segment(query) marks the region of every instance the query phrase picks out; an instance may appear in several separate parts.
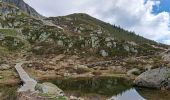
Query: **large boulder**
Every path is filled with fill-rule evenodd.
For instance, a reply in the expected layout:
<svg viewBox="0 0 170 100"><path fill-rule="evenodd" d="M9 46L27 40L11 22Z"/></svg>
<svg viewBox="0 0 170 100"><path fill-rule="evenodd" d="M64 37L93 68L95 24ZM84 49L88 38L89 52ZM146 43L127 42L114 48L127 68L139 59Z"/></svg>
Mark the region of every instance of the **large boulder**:
<svg viewBox="0 0 170 100"><path fill-rule="evenodd" d="M143 87L155 88L162 89L170 89L170 78L169 80L170 76L170 68L162 67L164 68L159 68L150 70L143 73L136 78L134 82L135 85Z"/></svg>
<svg viewBox="0 0 170 100"><path fill-rule="evenodd" d="M36 90L37 90L42 93L47 94L50 96L57 96L55 97L59 96L63 96L64 94L64 92L59 88L55 85L51 83L47 82L45 82L41 84L37 84L36 86Z"/></svg>

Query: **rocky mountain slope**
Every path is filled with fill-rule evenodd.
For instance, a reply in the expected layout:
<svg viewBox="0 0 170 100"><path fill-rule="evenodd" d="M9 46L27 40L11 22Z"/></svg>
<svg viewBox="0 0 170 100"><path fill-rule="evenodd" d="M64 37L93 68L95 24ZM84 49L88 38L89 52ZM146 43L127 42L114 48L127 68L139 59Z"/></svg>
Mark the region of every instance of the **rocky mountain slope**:
<svg viewBox="0 0 170 100"><path fill-rule="evenodd" d="M29 14L30 16L38 18L42 18L44 16L41 15L35 10L27 4L22 0L1 0L1 2L4 2L12 4L19 8L21 10Z"/></svg>
<svg viewBox="0 0 170 100"><path fill-rule="evenodd" d="M126 31L119 27L101 21L90 16L86 14L74 14L66 16L58 17L53 17L47 18L43 20L32 17L34 14L30 12L30 7L26 3L25 6L20 6L24 1L12 0L7 1L0 3L0 13L1 11L0 20L0 38L1 44L0 42L1 51L18 51L20 50L26 52L28 51L37 54L41 55L48 54L66 54L90 56L92 55L95 56L108 57L121 56L126 57L124 56L143 55L154 55L162 50L166 49L167 45L160 44L135 34L136 33ZM15 2L15 5L9 3L4 2ZM35 10L31 10L36 14Z"/></svg>

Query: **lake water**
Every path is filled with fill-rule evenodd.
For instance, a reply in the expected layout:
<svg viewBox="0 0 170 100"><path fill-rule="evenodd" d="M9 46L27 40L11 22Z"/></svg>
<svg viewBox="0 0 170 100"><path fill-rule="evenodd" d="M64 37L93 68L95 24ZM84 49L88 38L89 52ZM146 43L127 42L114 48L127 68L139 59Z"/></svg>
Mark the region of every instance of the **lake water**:
<svg viewBox="0 0 170 100"><path fill-rule="evenodd" d="M170 91L161 91L153 89L140 88L136 88L131 85L132 83L121 78L114 78L108 77L104 77L102 78L95 78L77 79L70 79L53 81L53 83L54 83L62 89L64 90L67 96L71 96L82 97L86 99L84 100L170 100Z"/></svg>
<svg viewBox="0 0 170 100"><path fill-rule="evenodd" d="M65 94L68 96L73 96L85 98L85 100L170 100L170 92L168 91L161 91L152 89L136 88L132 86L131 87L131 82L129 82L123 79L119 78L104 77L102 78L92 78L74 79L67 79L51 81L51 82L55 84L59 87L64 90ZM13 87L5 86L0 86L0 100L13 100L17 99L15 98L17 87L18 86Z"/></svg>

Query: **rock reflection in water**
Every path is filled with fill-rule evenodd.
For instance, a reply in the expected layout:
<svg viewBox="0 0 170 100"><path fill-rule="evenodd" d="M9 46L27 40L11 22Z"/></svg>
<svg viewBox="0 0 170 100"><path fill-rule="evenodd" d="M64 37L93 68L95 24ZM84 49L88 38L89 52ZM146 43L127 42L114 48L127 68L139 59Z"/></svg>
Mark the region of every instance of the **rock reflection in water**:
<svg viewBox="0 0 170 100"><path fill-rule="evenodd" d="M130 83L127 81L121 78L101 77L103 78L93 78L77 79L71 79L61 80L57 80L53 81L53 83L60 87L62 90L67 91L77 91L81 92L79 94L80 96L84 94L97 94L102 95L107 97L111 97L112 95L116 95L123 92L123 91L127 91L126 90L131 88Z"/></svg>
<svg viewBox="0 0 170 100"><path fill-rule="evenodd" d="M131 88L130 82L127 81L121 78L105 77L101 77L99 78L91 78L77 79L73 79L57 80L53 81L53 83L60 87L63 91L64 90L67 96L71 96L82 97L86 100L105 100L109 98L114 95L117 95Z"/></svg>
<svg viewBox="0 0 170 100"><path fill-rule="evenodd" d="M116 96L114 96L107 100L146 100L141 96L140 95L136 90L135 88L131 88L131 89L124 91L126 92L121 93Z"/></svg>
<svg viewBox="0 0 170 100"><path fill-rule="evenodd" d="M119 78L104 77L102 78L94 78L76 79L57 80L53 81L53 83L54 83L62 89L63 89L68 96L72 96L71 95L78 97L82 97L86 99L84 100L170 100L170 92L168 91L162 91L150 89L142 88L135 88L131 86L131 83L123 79Z"/></svg>
<svg viewBox="0 0 170 100"><path fill-rule="evenodd" d="M153 89L140 88L136 88L136 90L141 96L147 100L170 100L170 91L166 91Z"/></svg>
<svg viewBox="0 0 170 100"><path fill-rule="evenodd" d="M142 88L131 88L131 89L124 91L126 92L121 93L116 96L113 96L109 99L107 100L170 100L169 97L170 99L170 91L164 91L152 89Z"/></svg>
<svg viewBox="0 0 170 100"><path fill-rule="evenodd" d="M17 86L12 86L14 87L10 86L0 86L0 100L16 100L16 94Z"/></svg>

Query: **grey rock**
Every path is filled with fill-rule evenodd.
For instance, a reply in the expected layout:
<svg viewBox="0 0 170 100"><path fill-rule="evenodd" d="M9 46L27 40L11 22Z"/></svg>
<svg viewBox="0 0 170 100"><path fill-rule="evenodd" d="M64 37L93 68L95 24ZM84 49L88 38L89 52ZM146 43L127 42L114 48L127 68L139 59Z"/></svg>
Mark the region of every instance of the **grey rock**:
<svg viewBox="0 0 170 100"><path fill-rule="evenodd" d="M158 89L162 88L166 89L170 89L170 79L169 81L170 73L170 68L163 67L165 68L159 68L150 70L143 73L136 78L134 82L135 85L145 87L154 88L158 88Z"/></svg>
<svg viewBox="0 0 170 100"><path fill-rule="evenodd" d="M73 19L68 17L64 18L68 21L72 21Z"/></svg>
<svg viewBox="0 0 170 100"><path fill-rule="evenodd" d="M130 48L130 51L134 53L138 53L139 52L135 49L133 48Z"/></svg>
<svg viewBox="0 0 170 100"><path fill-rule="evenodd" d="M41 84L37 84L35 88L35 89L42 93L49 94L47 95L54 96L64 96L64 92L59 88L55 85L51 83L47 82Z"/></svg>
<svg viewBox="0 0 170 100"><path fill-rule="evenodd" d="M101 50L100 53L103 57L107 57L108 55L108 54L105 50Z"/></svg>
<svg viewBox="0 0 170 100"><path fill-rule="evenodd" d="M0 70L7 70L11 68L12 67L6 64L1 64L0 66Z"/></svg>
<svg viewBox="0 0 170 100"><path fill-rule="evenodd" d="M170 49L166 50L165 52L161 53L162 58L166 61L170 61Z"/></svg>
<svg viewBox="0 0 170 100"><path fill-rule="evenodd" d="M128 77L129 76L138 74L139 75L140 74L140 70L136 68L134 68L130 70L127 72Z"/></svg>
<svg viewBox="0 0 170 100"><path fill-rule="evenodd" d="M99 41L98 42L98 37L96 36L92 36L91 39L92 46L93 48L98 47Z"/></svg>
<svg viewBox="0 0 170 100"><path fill-rule="evenodd" d="M74 66L74 69L78 69L81 68L85 69L89 68L85 65L81 65L77 64L79 65Z"/></svg>
<svg viewBox="0 0 170 100"><path fill-rule="evenodd" d="M112 47L112 44L113 43L109 42L105 45L110 48Z"/></svg>
<svg viewBox="0 0 170 100"><path fill-rule="evenodd" d="M128 44L132 45L133 46L137 46L137 44L136 43L132 41L130 43L128 40Z"/></svg>
<svg viewBox="0 0 170 100"><path fill-rule="evenodd" d="M130 50L129 46L125 45L124 44L124 49L129 52Z"/></svg>
<svg viewBox="0 0 170 100"><path fill-rule="evenodd" d="M106 40L104 41L108 42L114 40L114 38L110 37L108 37L104 39Z"/></svg>
<svg viewBox="0 0 170 100"><path fill-rule="evenodd" d="M0 40L6 39L5 38L4 34L0 33Z"/></svg>
<svg viewBox="0 0 170 100"><path fill-rule="evenodd" d="M64 44L62 40L58 40L57 43L57 45L62 46L64 46Z"/></svg>

